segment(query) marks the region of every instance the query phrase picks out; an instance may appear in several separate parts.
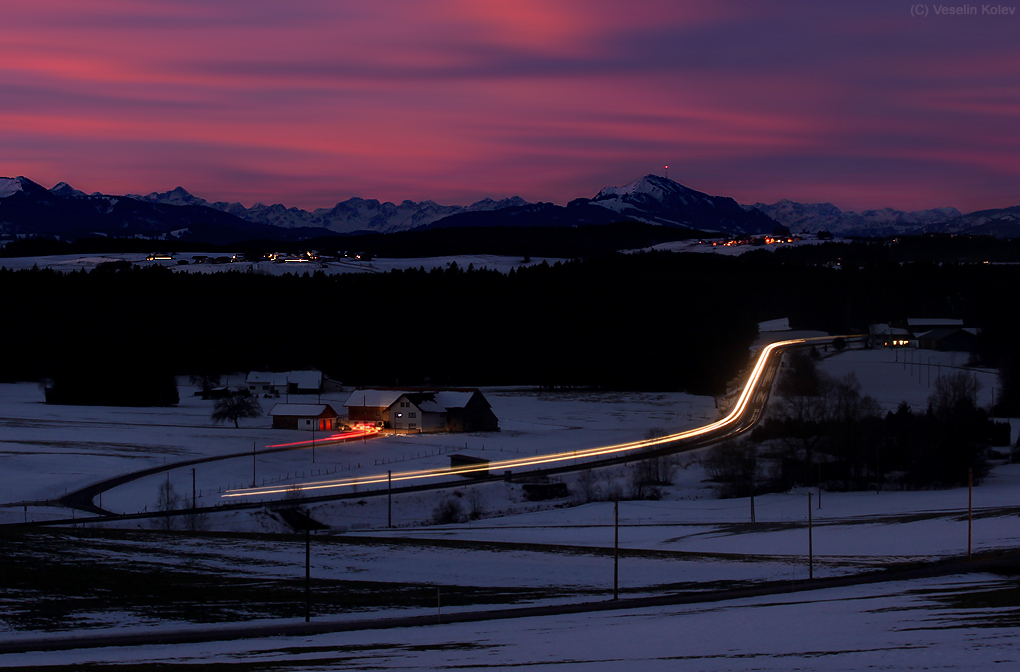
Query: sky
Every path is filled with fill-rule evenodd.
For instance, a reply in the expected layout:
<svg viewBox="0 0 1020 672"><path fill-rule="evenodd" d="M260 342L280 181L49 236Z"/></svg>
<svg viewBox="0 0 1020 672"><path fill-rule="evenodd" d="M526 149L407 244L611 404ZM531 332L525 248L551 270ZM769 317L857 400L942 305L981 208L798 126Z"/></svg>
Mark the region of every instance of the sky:
<svg viewBox="0 0 1020 672"><path fill-rule="evenodd" d="M845 209L957 207L964 211L1020 205L1020 16L1013 5L966 5L974 14L946 14L943 5L882 1L478 0L293 0L37 0L6 5L0 25L0 175L27 177L49 188L62 180L83 191L112 194L161 192L179 185L208 200L275 203L306 208L328 207L353 196L394 201L431 199L447 205L514 196L562 204L655 172L689 187L744 202L831 202Z"/></svg>

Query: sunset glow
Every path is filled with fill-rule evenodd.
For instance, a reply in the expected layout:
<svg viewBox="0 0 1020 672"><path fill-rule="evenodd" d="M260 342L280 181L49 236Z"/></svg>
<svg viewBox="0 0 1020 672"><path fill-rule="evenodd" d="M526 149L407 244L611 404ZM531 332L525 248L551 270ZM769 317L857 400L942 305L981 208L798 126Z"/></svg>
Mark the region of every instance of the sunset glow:
<svg viewBox="0 0 1020 672"><path fill-rule="evenodd" d="M24 175L48 187L61 180L87 192L146 193L182 186L209 200L276 203L307 208L326 207L352 196L395 201L433 199L446 204L512 196L563 203L662 169L668 156L670 177L692 188L745 201L831 201L844 208L953 206L965 211L1020 204L1015 122L1020 103L1015 39L1020 16L912 17L908 6L875 1L844 3L644 2L636 6L615 0L498 2L389 0L355 4L311 0L296 4L230 0L217 3L41 0L5 8L0 47L0 175Z"/></svg>

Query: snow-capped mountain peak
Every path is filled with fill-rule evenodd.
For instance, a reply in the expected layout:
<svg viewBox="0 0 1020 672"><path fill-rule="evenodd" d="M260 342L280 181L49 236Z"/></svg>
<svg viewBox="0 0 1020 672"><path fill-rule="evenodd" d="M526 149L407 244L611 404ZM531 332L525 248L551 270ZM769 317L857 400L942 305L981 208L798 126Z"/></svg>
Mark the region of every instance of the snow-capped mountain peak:
<svg viewBox="0 0 1020 672"><path fill-rule="evenodd" d="M181 186L178 186L171 190L166 192L153 192L145 196L134 194L128 194L127 197L150 202L172 205L195 205L204 206L209 205L206 200L195 196Z"/></svg>
<svg viewBox="0 0 1020 672"><path fill-rule="evenodd" d="M713 196L689 188L662 176L650 174L621 187L606 186L589 202L618 213L628 219L652 223L728 233L768 233L775 229L777 223L762 213L745 212L733 199L721 196Z"/></svg>
<svg viewBox="0 0 1020 672"><path fill-rule="evenodd" d="M48 190L50 193L61 198L86 198L90 195L74 188L66 182L61 181Z"/></svg>
<svg viewBox="0 0 1020 672"><path fill-rule="evenodd" d="M7 177L0 177L0 198L5 198L23 190L26 178L20 176L15 178Z"/></svg>
<svg viewBox="0 0 1020 672"><path fill-rule="evenodd" d="M682 201L687 193L700 194L680 184L661 176L650 174L621 187L606 186L595 197L593 201L607 200L617 198L636 197L642 195L658 201L663 202L671 197L679 197Z"/></svg>

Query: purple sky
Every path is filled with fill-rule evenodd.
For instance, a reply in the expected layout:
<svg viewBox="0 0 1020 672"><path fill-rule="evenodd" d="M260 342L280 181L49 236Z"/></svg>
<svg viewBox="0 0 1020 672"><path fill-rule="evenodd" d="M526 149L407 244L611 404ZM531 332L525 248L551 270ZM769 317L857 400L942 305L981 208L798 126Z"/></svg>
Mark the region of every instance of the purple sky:
<svg viewBox="0 0 1020 672"><path fill-rule="evenodd" d="M883 1L682 2L674 0L376 0L372 2L235 0L35 0L4 7L0 34L0 175L24 175L48 187L62 180L88 192L145 193L181 186L209 200L281 203L307 208L324 207L352 196L462 203L513 195L560 203L670 167L669 176L689 187L746 201L829 201L847 209L955 206L965 211L1020 204L1020 15L985 15L941 15L936 6ZM916 7L927 7L928 16L911 16Z"/></svg>

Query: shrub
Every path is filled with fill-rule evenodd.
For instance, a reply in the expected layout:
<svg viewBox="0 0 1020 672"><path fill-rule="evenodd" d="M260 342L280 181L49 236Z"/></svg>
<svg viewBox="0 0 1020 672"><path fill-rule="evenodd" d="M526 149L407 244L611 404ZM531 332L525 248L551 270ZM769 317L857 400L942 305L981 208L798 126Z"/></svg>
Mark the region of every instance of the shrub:
<svg viewBox="0 0 1020 672"><path fill-rule="evenodd" d="M449 524L463 522L465 518L463 506L459 498L453 497L447 497L434 508L432 516L432 520L434 524Z"/></svg>

